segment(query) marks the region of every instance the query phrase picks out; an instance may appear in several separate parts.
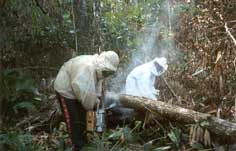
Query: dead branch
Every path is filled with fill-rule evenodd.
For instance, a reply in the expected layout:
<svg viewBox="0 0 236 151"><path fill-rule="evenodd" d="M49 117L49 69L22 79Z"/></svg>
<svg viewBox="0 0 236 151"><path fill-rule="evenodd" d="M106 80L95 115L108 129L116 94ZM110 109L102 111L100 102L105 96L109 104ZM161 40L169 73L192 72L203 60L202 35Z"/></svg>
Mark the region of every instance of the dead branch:
<svg viewBox="0 0 236 151"><path fill-rule="evenodd" d="M29 67L15 68L14 68L9 69L15 71L24 70L45 70L58 71L58 68L50 67L36 66L27 66Z"/></svg>
<svg viewBox="0 0 236 151"><path fill-rule="evenodd" d="M225 26L224 26L226 30L227 33L233 41L236 47L236 40L232 34L229 30L228 26L227 28L227 23L225 23Z"/></svg>
<svg viewBox="0 0 236 151"><path fill-rule="evenodd" d="M179 99L175 92L174 91L170 86L166 80L163 76L160 76L166 85L167 87L175 98L176 98L177 101L179 101Z"/></svg>

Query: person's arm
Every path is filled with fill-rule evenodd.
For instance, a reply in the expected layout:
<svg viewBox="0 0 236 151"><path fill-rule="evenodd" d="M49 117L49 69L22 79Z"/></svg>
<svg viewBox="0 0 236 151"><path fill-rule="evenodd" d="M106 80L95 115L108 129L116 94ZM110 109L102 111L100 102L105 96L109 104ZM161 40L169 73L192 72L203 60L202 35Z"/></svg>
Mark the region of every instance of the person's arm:
<svg viewBox="0 0 236 151"><path fill-rule="evenodd" d="M135 95L139 93L137 92L138 90L136 83L136 79L133 77L129 75L128 74L126 81L125 88L125 92L126 94L135 96Z"/></svg>
<svg viewBox="0 0 236 151"><path fill-rule="evenodd" d="M71 78L71 82L72 88L76 96L81 102L84 108L88 110L93 110L97 102L97 95L95 86L96 82L96 73L93 67L88 66L84 65L86 66L79 67L79 71L73 74L73 75Z"/></svg>

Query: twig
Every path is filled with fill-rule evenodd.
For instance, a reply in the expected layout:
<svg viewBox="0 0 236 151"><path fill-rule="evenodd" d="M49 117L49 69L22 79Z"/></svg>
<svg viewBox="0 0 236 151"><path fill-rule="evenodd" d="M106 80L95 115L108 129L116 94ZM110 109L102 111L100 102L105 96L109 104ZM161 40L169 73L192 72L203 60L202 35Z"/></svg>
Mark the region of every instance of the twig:
<svg viewBox="0 0 236 151"><path fill-rule="evenodd" d="M175 92L173 90L167 82L165 78L162 76L160 76L163 80L165 83L167 87L175 98L177 99L178 102L179 100L179 99Z"/></svg>
<svg viewBox="0 0 236 151"><path fill-rule="evenodd" d="M55 109L50 116L49 121L50 132L52 132L53 128L53 124L52 121L55 116L57 111L59 110Z"/></svg>
<svg viewBox="0 0 236 151"><path fill-rule="evenodd" d="M233 62L235 69L235 73L236 71L236 57Z"/></svg>
<svg viewBox="0 0 236 151"><path fill-rule="evenodd" d="M48 70L58 71L58 68L50 67L35 66L29 66L29 67L15 68L10 68L9 70L15 71L22 70L35 70L39 69Z"/></svg>
<svg viewBox="0 0 236 151"><path fill-rule="evenodd" d="M155 123L159 126L160 126L160 127L163 131L164 133L166 130L163 125L161 125L159 121L155 119L153 119Z"/></svg>
<svg viewBox="0 0 236 151"><path fill-rule="evenodd" d="M195 71L196 72L191 75L192 77L197 75L201 73L207 69L203 68L202 69Z"/></svg>
<svg viewBox="0 0 236 151"><path fill-rule="evenodd" d="M35 2L37 6L37 8L38 6L40 10L45 14L47 14L47 13L44 9L39 3L38 0L35 0Z"/></svg>
<svg viewBox="0 0 236 151"><path fill-rule="evenodd" d="M233 21L227 21L232 23L235 22L236 22L236 20L231 20Z"/></svg>
<svg viewBox="0 0 236 151"><path fill-rule="evenodd" d="M169 16L171 16L170 12L171 14L170 9L170 4L168 0L167 2L168 11L168 15L169 29L169 34L170 34L172 30L171 23L171 17Z"/></svg>
<svg viewBox="0 0 236 151"><path fill-rule="evenodd" d="M31 132L36 129L41 127L49 125L46 123L47 124L40 123L36 123L36 124L28 127L23 130L25 130Z"/></svg>
<svg viewBox="0 0 236 151"><path fill-rule="evenodd" d="M230 33L228 26L227 28L227 23L225 23L225 26L224 26L226 30L226 31L230 37L233 41L236 47L236 40L233 36L231 32Z"/></svg>
<svg viewBox="0 0 236 151"><path fill-rule="evenodd" d="M118 148L122 143L122 141L121 140L117 140L117 141L114 146L110 149L112 151L116 149L114 148Z"/></svg>
<svg viewBox="0 0 236 151"><path fill-rule="evenodd" d="M75 21L74 5L74 3L73 2L75 1L72 1L71 2L71 7L72 11L71 9L72 13L72 19L74 32L75 36L74 34L75 42L75 51L76 51L75 55L78 55L78 42L77 31Z"/></svg>
<svg viewBox="0 0 236 151"><path fill-rule="evenodd" d="M175 41L179 43L178 44L182 46L182 47L187 50L189 49L185 46L183 45L185 44L183 44L176 39L174 38Z"/></svg>
<svg viewBox="0 0 236 151"><path fill-rule="evenodd" d="M20 122L16 124L16 127L21 127L27 124L33 123L40 119L40 116L35 117L33 116Z"/></svg>
<svg viewBox="0 0 236 151"><path fill-rule="evenodd" d="M234 113L235 120L236 118L236 97L235 99L235 104L234 108L235 107L234 111L235 115Z"/></svg>

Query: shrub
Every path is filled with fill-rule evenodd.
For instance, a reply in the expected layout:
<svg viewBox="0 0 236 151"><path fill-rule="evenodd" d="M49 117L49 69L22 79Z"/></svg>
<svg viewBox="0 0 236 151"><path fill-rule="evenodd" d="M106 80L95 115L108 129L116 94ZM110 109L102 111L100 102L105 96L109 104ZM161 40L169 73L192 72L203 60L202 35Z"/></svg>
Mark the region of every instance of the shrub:
<svg viewBox="0 0 236 151"><path fill-rule="evenodd" d="M40 104L40 99L38 95L37 97L37 90L34 81L26 74L22 72L10 70L4 70L2 73L2 85L0 89L3 100L2 105L2 111L4 115L4 119L8 121L13 121L22 116L25 115L31 111L35 111L36 110L36 106Z"/></svg>

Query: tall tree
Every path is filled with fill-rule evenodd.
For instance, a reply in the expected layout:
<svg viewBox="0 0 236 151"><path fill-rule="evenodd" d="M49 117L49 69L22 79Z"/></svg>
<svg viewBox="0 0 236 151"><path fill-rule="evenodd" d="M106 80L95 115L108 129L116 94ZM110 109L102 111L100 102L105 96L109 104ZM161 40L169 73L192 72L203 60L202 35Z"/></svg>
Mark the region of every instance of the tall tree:
<svg viewBox="0 0 236 151"><path fill-rule="evenodd" d="M94 11L94 7L95 1L93 0L77 0L76 3L76 22L78 38L78 50L79 54L89 53L90 54L91 54L98 51L96 50L95 49L95 36L96 30L95 23L94 18L95 20Z"/></svg>

